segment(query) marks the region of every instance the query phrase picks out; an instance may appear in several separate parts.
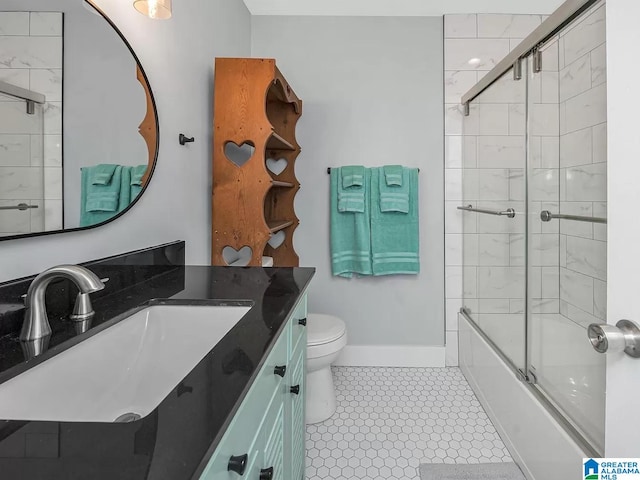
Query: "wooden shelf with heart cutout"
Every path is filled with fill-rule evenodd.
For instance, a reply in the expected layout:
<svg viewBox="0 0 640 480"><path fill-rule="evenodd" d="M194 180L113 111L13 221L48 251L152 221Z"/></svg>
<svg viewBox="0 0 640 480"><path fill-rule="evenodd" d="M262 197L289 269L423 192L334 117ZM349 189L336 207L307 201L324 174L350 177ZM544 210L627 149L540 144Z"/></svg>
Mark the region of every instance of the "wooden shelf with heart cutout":
<svg viewBox="0 0 640 480"><path fill-rule="evenodd" d="M295 129L302 112L302 103L277 67L274 59L216 58L215 63L213 155L212 229L212 265L228 265L235 252L250 252L249 266L261 266L263 256L273 257L275 266L298 266L299 260L293 246L293 234L299 223L294 210L294 200L300 185L295 175L295 162L301 150L295 136Z"/></svg>

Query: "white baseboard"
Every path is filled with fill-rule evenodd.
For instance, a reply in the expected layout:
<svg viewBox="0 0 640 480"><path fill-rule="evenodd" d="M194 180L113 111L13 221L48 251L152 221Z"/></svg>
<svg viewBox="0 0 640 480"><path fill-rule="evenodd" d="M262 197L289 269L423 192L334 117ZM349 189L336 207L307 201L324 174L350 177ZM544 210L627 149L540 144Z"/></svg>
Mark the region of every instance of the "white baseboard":
<svg viewBox="0 0 640 480"><path fill-rule="evenodd" d="M339 366L369 366L392 367L445 367L445 346L439 346L393 345L347 345L344 349L339 357L332 365Z"/></svg>

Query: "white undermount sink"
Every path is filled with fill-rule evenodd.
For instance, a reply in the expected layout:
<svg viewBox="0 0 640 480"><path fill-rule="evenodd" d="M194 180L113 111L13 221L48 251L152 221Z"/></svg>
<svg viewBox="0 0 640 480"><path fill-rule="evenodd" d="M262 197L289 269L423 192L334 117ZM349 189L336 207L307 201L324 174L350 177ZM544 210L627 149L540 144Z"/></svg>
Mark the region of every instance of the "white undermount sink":
<svg viewBox="0 0 640 480"><path fill-rule="evenodd" d="M78 422L105 422L124 421L147 416L159 404L249 310L249 306L205 306L155 305L140 311L97 334L0 385L0 419Z"/></svg>

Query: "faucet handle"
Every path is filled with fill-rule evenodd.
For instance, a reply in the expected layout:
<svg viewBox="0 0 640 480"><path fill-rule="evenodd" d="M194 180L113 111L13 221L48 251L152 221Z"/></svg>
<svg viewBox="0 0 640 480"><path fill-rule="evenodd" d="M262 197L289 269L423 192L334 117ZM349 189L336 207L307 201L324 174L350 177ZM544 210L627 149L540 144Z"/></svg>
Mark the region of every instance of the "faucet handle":
<svg viewBox="0 0 640 480"><path fill-rule="evenodd" d="M95 313L93 309L89 295L89 293L84 293L80 292L77 296L73 311L69 318L76 322L81 322L93 317Z"/></svg>

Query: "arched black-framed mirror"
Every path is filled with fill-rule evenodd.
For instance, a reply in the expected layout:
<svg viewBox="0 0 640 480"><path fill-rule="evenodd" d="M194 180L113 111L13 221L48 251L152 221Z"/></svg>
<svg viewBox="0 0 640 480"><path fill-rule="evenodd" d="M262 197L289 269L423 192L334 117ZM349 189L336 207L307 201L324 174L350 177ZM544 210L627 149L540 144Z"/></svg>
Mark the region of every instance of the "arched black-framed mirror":
<svg viewBox="0 0 640 480"><path fill-rule="evenodd" d="M104 225L126 213L145 192L157 161L159 142L158 116L152 91L139 59L120 30L101 10L86 0L3 0L0 6L0 240L13 240L26 237L89 229Z"/></svg>

